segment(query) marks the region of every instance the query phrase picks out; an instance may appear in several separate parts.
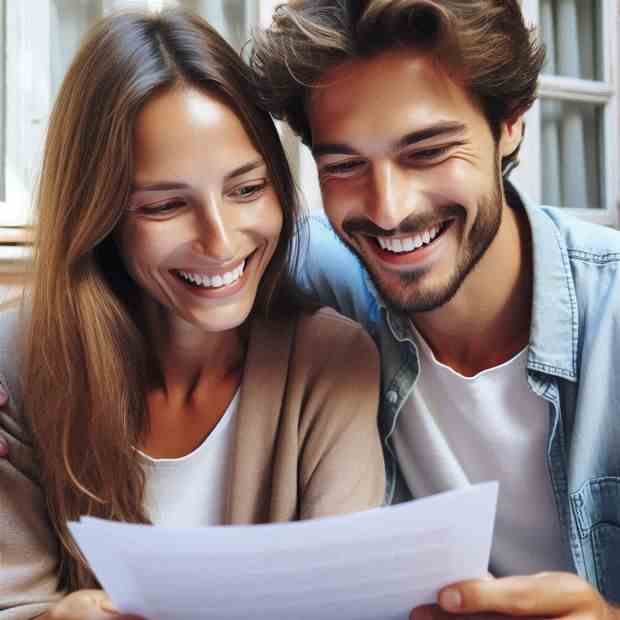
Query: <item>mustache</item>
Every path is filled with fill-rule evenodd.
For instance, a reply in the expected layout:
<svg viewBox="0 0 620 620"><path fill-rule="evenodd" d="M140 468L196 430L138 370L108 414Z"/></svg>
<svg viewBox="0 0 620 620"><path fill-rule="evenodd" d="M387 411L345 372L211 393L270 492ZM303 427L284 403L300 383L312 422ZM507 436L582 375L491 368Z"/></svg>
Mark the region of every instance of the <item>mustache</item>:
<svg viewBox="0 0 620 620"><path fill-rule="evenodd" d="M443 207L438 211L423 213L413 213L406 218L395 228L388 230L377 225L368 218L363 216L357 217L352 217L344 220L342 225L343 231L349 235L358 234L362 234L370 236L376 236L387 237L406 234L414 235L427 230L433 226L450 219L454 219L459 217L464 218L467 213L465 207L458 204L454 203Z"/></svg>

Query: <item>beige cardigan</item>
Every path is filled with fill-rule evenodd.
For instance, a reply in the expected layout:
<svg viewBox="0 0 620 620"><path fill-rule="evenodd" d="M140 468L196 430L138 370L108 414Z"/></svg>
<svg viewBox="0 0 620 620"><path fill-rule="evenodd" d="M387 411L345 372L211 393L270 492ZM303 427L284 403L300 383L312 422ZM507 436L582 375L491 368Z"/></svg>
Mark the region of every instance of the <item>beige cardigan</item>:
<svg viewBox="0 0 620 620"><path fill-rule="evenodd" d="M384 493L384 467L376 419L378 404L379 374L378 354L372 341L359 325L325 308L313 314L280 321L253 320L239 406L226 523L239 524L288 521L358 511L381 504ZM9 458L0 460L0 620L26 620L44 612L62 595L56 591L56 541L48 523L44 502L33 466L32 450L20 420L21 395L17 377L14 351L16 312L0 315L0 381L9 394L9 406L0 412L0 433L9 443Z"/></svg>

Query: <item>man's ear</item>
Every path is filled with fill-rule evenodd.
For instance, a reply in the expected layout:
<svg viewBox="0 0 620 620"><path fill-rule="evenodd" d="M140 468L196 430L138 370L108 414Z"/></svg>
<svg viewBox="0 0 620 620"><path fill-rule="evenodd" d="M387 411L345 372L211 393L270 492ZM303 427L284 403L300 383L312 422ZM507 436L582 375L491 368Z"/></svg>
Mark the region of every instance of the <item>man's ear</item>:
<svg viewBox="0 0 620 620"><path fill-rule="evenodd" d="M516 151L523 139L524 125L523 117L520 116L515 119L502 124L502 128L499 145L499 149L501 158L507 157Z"/></svg>

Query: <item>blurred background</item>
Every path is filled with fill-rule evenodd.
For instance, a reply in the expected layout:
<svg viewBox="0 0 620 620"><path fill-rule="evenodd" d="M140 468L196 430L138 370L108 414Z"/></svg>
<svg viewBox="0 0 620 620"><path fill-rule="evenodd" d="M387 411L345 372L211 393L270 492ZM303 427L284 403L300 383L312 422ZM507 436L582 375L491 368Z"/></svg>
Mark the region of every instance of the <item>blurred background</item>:
<svg viewBox="0 0 620 620"><path fill-rule="evenodd" d="M620 144L618 94L620 55L619 0L520 0L528 22L536 26L547 47L548 59L540 84L540 99L526 117L527 129L519 167L511 177L534 201L567 209L585 220L618 227ZM202 15L236 48L240 50L254 28L268 25L274 8L283 0L0 0L0 195L0 302L19 288L31 236L32 200L49 113L57 90L83 35L98 18L116 9L138 7L157 10L167 6L184 6ZM301 146L284 125L280 125L281 134L307 208L320 208L320 196L313 162L306 148Z"/></svg>

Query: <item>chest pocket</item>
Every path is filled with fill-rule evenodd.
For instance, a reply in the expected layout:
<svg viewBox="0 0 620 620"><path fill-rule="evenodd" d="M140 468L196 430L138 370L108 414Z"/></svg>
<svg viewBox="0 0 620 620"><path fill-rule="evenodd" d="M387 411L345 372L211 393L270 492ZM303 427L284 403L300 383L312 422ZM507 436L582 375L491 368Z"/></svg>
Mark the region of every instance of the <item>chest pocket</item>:
<svg viewBox="0 0 620 620"><path fill-rule="evenodd" d="M620 604L620 477L603 477L590 480L570 496L571 506L576 520L583 549L592 573L595 577L598 588L608 601Z"/></svg>

